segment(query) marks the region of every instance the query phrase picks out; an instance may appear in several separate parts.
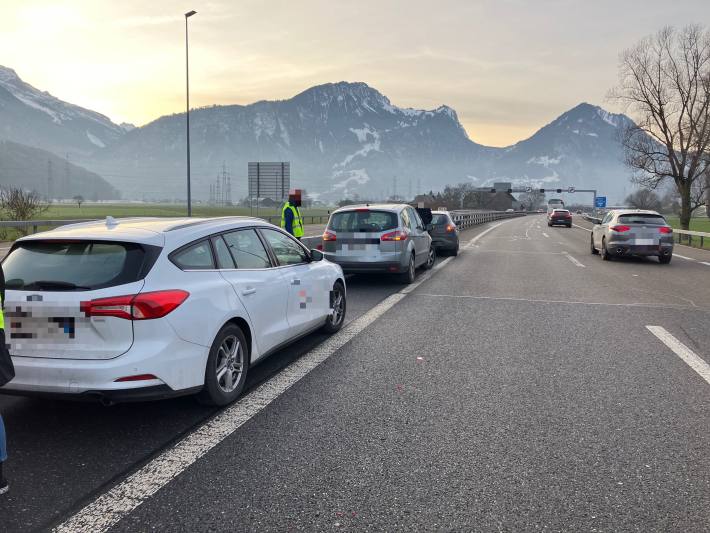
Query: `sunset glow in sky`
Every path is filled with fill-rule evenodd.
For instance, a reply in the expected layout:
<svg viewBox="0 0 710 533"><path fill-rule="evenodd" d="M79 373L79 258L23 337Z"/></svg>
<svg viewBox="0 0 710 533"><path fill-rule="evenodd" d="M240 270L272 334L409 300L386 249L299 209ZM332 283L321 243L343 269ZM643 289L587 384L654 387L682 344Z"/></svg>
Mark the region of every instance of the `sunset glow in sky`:
<svg viewBox="0 0 710 533"><path fill-rule="evenodd" d="M315 84L339 81L364 81L390 98L394 105L430 109L445 103L455 109L473 141L499 147L519 141L583 100L615 110L604 98L609 88L615 84L618 52L666 24L683 25L693 22L710 22L709 0L677 0L671 9L664 0L405 0L271 0L154 1L122 0L3 0L3 28L0 34L0 64L14 69L25 81L62 99L104 113L115 121L142 125L162 115L184 111L184 13L192 9L199 13L190 19L191 102L194 107L213 104L245 104L264 99L286 99Z"/></svg>

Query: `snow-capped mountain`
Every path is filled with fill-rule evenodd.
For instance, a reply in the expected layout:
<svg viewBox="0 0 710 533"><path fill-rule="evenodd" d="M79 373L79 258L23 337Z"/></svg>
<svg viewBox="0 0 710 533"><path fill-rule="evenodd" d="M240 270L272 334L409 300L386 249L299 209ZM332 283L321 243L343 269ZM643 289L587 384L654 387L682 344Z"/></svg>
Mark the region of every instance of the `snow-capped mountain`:
<svg viewBox="0 0 710 533"><path fill-rule="evenodd" d="M24 82L12 69L0 66L0 138L51 151L59 155L69 154L72 160L77 156L89 154L114 142L124 134L125 130L103 115L63 101Z"/></svg>
<svg viewBox="0 0 710 533"><path fill-rule="evenodd" d="M8 141L0 141L0 187L14 187L36 191L41 197L56 198L73 198L78 195L89 201L120 198L119 192L98 175L44 150Z"/></svg>
<svg viewBox="0 0 710 533"><path fill-rule="evenodd" d="M397 193L403 196L466 181L485 187L496 181L509 181L519 185L571 186L596 189L618 202L630 191L629 172L622 163L622 151L618 141L619 131L631 121L623 115L614 115L590 104L581 104L550 123L528 139L506 148L485 147L470 140L453 109L444 105L430 111L398 107L380 92L364 83L339 82L313 87L287 100L258 102L250 105L209 106L191 111L191 143L193 194L196 199L208 199L210 187L225 163L232 177L233 200L246 195L246 170L248 161L291 161L292 184L328 199L337 199L356 193L364 197L381 198L392 194L396 183ZM127 199L185 199L185 114L167 115L137 129L129 124L116 125L104 116L60 100L23 82L12 70L0 66L0 138L41 148L70 158L109 180Z"/></svg>
<svg viewBox="0 0 710 533"><path fill-rule="evenodd" d="M291 161L292 183L331 200L355 193L376 198L392 194L396 180L398 195L468 181L483 187L497 181L510 181L516 184L575 186L579 188L595 188L613 198L621 198L629 184L618 139L618 129L630 122L626 116L610 114L600 108L582 103L527 139L507 148L489 148L470 141L454 110L444 105L431 111L397 107L378 91L365 84L340 82L313 87L287 100L258 102L250 105L214 106L191 111L191 150L194 197L207 199L210 185L225 162L233 177L234 198L246 196L246 170L248 161ZM111 146L98 152L96 159L86 165L98 172L126 176L112 182L129 197L150 198L184 198L185 115L181 114L163 117L145 126L132 130Z"/></svg>

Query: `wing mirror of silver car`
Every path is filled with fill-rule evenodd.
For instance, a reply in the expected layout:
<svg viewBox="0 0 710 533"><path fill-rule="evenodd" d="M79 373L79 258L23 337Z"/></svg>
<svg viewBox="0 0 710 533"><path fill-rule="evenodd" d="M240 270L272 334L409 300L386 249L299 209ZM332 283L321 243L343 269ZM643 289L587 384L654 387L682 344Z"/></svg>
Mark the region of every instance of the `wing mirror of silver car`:
<svg viewBox="0 0 710 533"><path fill-rule="evenodd" d="M426 230L428 231L432 231L433 227L433 224L429 223L431 224L426 224Z"/></svg>
<svg viewBox="0 0 710 533"><path fill-rule="evenodd" d="M310 249L310 255L311 261L315 262L320 261L324 259L324 255L321 251L316 249L312 249L311 251Z"/></svg>

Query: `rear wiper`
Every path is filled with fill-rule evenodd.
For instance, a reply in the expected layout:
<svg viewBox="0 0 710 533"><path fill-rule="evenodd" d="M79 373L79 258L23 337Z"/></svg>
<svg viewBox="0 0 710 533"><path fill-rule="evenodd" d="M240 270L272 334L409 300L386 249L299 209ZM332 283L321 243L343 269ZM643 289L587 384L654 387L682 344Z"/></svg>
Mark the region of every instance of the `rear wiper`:
<svg viewBox="0 0 710 533"><path fill-rule="evenodd" d="M91 290L91 287L77 285L73 283L60 281L38 280L39 281L34 281L23 286L22 289L27 290Z"/></svg>

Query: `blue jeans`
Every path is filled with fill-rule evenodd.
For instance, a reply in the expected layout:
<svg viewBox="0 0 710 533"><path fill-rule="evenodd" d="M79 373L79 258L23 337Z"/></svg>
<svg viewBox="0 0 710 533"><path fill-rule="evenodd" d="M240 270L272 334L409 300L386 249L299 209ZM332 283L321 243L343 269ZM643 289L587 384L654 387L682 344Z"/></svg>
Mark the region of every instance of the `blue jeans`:
<svg viewBox="0 0 710 533"><path fill-rule="evenodd" d="M7 452L6 441L5 430L2 417L0 414L0 463L4 462L7 458Z"/></svg>

